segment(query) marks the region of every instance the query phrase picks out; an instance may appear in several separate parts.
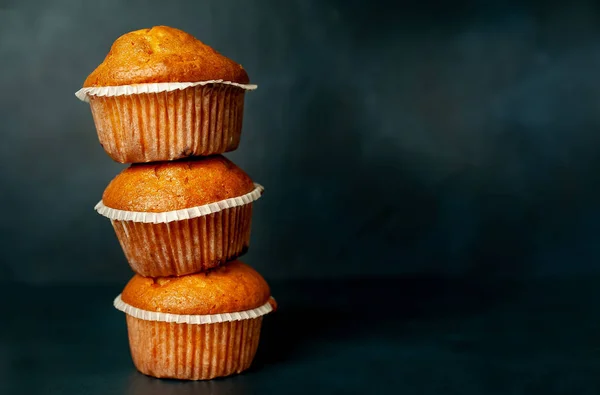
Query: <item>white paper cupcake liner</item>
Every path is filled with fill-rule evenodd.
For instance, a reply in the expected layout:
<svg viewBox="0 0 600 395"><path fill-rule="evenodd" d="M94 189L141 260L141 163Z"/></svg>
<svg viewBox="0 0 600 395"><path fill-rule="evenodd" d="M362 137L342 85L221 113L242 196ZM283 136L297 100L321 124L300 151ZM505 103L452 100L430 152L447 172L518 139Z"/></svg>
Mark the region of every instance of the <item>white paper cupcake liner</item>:
<svg viewBox="0 0 600 395"><path fill-rule="evenodd" d="M121 163L143 163L161 161L169 161L192 156L205 156L233 151L240 145L242 129L245 90L228 84L201 85L173 91L115 96L88 96L91 110L100 144L112 159Z"/></svg>
<svg viewBox="0 0 600 395"><path fill-rule="evenodd" d="M102 200L95 206L95 210L100 214L112 220L123 221L129 221L145 223L167 223L175 221L190 219L208 215L219 212L223 210L240 206L251 203L260 198L265 188L258 183L254 183L255 187L253 191L241 196L222 200L217 202L195 207L177 210L158 213L128 211L115 209L105 206Z"/></svg>
<svg viewBox="0 0 600 395"><path fill-rule="evenodd" d="M199 325L172 323L156 321L146 321L126 314L126 318L131 354L134 364L139 371L147 375L159 378L169 378L187 380L208 380L240 373L250 367L258 347L263 317L258 318Z"/></svg>
<svg viewBox="0 0 600 395"><path fill-rule="evenodd" d="M205 315L184 315L149 311L140 309L132 306L122 301L120 293L115 299L113 303L115 308L129 315L142 320L149 321L154 321L184 324L193 324L197 325L208 324L246 320L261 317L273 311L273 307L270 301L259 307L254 309L239 312Z"/></svg>
<svg viewBox="0 0 600 395"><path fill-rule="evenodd" d="M140 84L116 86L94 87L86 87L82 88L75 93L76 97L82 101L89 102L89 96L117 96L141 94L156 93L181 90L191 87L213 84L229 85L241 88L245 90L253 90L257 89L257 85L251 84L241 84L229 81L219 80L207 80L209 81L189 82L175 82L153 83Z"/></svg>
<svg viewBox="0 0 600 395"><path fill-rule="evenodd" d="M206 271L242 255L248 250L250 241L253 203L235 207L204 216L166 223L146 223L127 221L111 221L126 258L133 271L145 277L177 276Z"/></svg>

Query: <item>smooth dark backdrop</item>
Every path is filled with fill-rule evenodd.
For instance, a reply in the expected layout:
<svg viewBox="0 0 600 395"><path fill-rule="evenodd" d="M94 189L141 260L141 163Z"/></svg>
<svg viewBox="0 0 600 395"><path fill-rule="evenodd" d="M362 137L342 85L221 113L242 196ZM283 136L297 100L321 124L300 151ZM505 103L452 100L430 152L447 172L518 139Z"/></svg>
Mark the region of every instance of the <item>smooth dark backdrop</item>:
<svg viewBox="0 0 600 395"><path fill-rule="evenodd" d="M242 142L239 150L228 155L267 190L256 206L251 247L245 259L270 279L376 276L412 273L493 278L598 274L600 217L599 199L600 43L600 7L593 2L471 1L232 1L0 1L0 252L2 281L46 283L124 282L131 274L108 221L91 210L109 181L123 166L112 162L98 144L89 107L73 95L121 33L162 23L188 31L243 65L260 89L247 95Z"/></svg>
<svg viewBox="0 0 600 395"><path fill-rule="evenodd" d="M600 394L600 316L599 259L600 135L600 5L592 1L350 1L338 0L68 1L0 0L0 284L0 338L0 393L84 394L333 394ZM136 372L128 352L125 319L110 303L131 275L109 222L92 211L107 184L124 166L112 162L98 144L90 109L73 95L120 34L161 23L186 30L245 66L258 90L247 95L243 137L239 150L228 155L268 190L255 207L251 248L245 259L265 276L281 308L265 318L258 353L250 370L235 377L196 383L152 379Z"/></svg>

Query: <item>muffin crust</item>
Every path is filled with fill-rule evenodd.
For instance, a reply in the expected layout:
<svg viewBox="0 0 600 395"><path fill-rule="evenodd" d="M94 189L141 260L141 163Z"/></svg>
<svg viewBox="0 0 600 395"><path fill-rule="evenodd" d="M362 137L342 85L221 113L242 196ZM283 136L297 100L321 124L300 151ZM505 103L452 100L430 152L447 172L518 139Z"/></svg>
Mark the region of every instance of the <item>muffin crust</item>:
<svg viewBox="0 0 600 395"><path fill-rule="evenodd" d="M221 155L205 157L199 157L178 161L141 164L134 164L124 170L112 180L103 193L103 204L108 207L119 210L143 212L164 212L199 206L230 198L241 196L250 192L254 189L254 185L250 177L232 162Z"/></svg>
<svg viewBox="0 0 600 395"><path fill-rule="evenodd" d="M179 277L169 277L149 278L136 275L129 281L122 293L121 298L125 303L144 310L168 313L202 315L244 311L259 307L269 301L270 295L270 290L266 282L261 275L249 266L240 261L236 260L211 271Z"/></svg>
<svg viewBox="0 0 600 395"><path fill-rule="evenodd" d="M115 41L105 59L87 78L84 83L83 87L112 86L164 82L194 82L212 80L222 80L244 84L249 83L249 77L243 67L187 33L180 30L166 26L156 26L149 29L143 29L124 34Z"/></svg>

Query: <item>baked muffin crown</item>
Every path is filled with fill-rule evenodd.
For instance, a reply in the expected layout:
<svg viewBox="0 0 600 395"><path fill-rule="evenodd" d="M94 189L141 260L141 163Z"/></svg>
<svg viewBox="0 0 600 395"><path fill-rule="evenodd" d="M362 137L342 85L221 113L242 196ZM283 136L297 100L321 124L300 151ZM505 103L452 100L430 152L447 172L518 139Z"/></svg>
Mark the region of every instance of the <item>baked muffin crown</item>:
<svg viewBox="0 0 600 395"><path fill-rule="evenodd" d="M149 29L143 29L124 34L115 41L105 59L87 78L84 83L83 87L113 86L148 83L169 82L195 82L211 80L221 80L245 84L249 82L248 75L241 65L222 55L212 48L184 31L166 26L156 26Z"/></svg>
<svg viewBox="0 0 600 395"><path fill-rule="evenodd" d="M188 314L199 315L229 313L250 310L264 305L270 299L270 289L263 277L255 269L237 260L207 272L178 277L165 277L153 278L136 275L129 281L122 293L121 297L122 301L132 306L143 310L176 314Z"/></svg>
<svg viewBox="0 0 600 395"><path fill-rule="evenodd" d="M177 161L134 164L124 170L113 179L105 190L102 199L105 206L120 210L142 212L163 212L195 207L247 194L255 188L251 178L241 169L222 155L216 155L207 157L198 157Z"/></svg>

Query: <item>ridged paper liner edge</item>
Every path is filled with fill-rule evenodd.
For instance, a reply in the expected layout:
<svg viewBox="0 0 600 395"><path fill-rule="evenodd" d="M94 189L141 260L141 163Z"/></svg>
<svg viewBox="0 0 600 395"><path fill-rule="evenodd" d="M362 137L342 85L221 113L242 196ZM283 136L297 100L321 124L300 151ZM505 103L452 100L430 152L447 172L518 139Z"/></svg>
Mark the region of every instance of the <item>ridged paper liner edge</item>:
<svg viewBox="0 0 600 395"><path fill-rule="evenodd" d="M257 318L265 315L273 311L273 307L269 301L263 305L254 309L238 312L204 315L189 315L166 313L143 310L130 305L122 301L120 293L115 299L113 304L116 309L136 318L148 321L153 321L192 324L209 324L236 321Z"/></svg>
<svg viewBox="0 0 600 395"><path fill-rule="evenodd" d="M190 82L173 82L151 83L115 86L93 87L83 87L74 94L78 99L85 102L89 102L89 96L117 96L141 94L156 93L180 90L201 85L218 84L230 85L238 87L245 90L254 90L258 88L255 84L242 84L234 82L221 80L206 80L208 81Z"/></svg>
<svg viewBox="0 0 600 395"><path fill-rule="evenodd" d="M251 203L260 198L264 190L263 186L257 183L254 183L255 188L250 192L244 195L238 197L230 198L200 206L158 213L129 211L115 209L105 206L102 200L93 208L100 214L112 220L140 222L145 223L167 223L180 220L190 219L212 214L227 209Z"/></svg>

